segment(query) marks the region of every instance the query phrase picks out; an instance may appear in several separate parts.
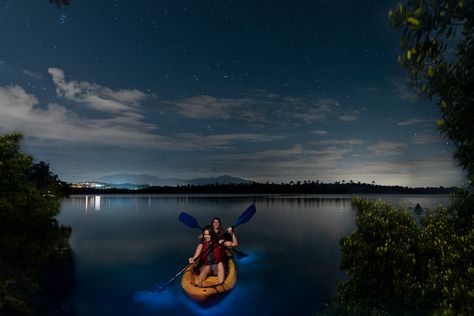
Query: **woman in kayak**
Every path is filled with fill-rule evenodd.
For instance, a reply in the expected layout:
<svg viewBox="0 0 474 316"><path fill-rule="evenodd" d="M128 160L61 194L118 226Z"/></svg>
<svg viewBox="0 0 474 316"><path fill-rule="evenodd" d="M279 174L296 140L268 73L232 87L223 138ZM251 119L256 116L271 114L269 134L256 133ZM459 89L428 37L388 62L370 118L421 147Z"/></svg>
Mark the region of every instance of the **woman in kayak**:
<svg viewBox="0 0 474 316"><path fill-rule="evenodd" d="M216 217L214 217L211 222L211 237L214 239L222 239L224 235L220 218Z"/></svg>
<svg viewBox="0 0 474 316"><path fill-rule="evenodd" d="M216 217L214 217L211 222L211 231L210 231L212 239L217 240L223 239L226 241L231 241L233 240L232 235L232 227L227 228L227 232L226 230L225 234L222 228L222 224L220 218Z"/></svg>
<svg viewBox="0 0 474 316"><path fill-rule="evenodd" d="M223 247L236 247L238 244L237 238L233 232L231 226L228 230L232 237L232 241L226 241L222 238L218 240L213 240L211 237L211 226L206 226L203 231L203 238L196 248L196 250L193 257L189 258L189 263L195 263L199 257L201 264L199 275L196 285L200 287L209 274L217 275L219 284L223 282L225 278L225 272L223 262L225 254Z"/></svg>

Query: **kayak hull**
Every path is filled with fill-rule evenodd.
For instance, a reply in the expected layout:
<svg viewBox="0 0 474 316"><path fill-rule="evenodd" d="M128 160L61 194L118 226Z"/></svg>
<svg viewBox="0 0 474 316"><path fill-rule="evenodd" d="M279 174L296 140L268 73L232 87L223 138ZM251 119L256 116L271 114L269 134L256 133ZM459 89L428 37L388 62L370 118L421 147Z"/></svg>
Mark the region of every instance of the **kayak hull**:
<svg viewBox="0 0 474 316"><path fill-rule="evenodd" d="M227 274L223 283L218 284L217 276L210 276L203 282L203 286L199 287L195 285L198 277L194 272L195 265L190 266L184 273L182 278L181 285L187 296L188 296L201 305L212 305L216 303L229 293L235 285L237 280L237 275L235 263L232 257L229 256L227 264Z"/></svg>

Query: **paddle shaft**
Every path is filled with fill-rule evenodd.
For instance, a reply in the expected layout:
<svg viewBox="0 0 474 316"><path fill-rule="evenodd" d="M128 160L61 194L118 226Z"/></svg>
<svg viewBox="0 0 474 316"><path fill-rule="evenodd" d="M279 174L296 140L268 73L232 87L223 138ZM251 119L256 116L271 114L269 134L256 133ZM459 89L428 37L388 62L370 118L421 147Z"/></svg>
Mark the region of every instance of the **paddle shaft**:
<svg viewBox="0 0 474 316"><path fill-rule="evenodd" d="M254 202L239 216L235 222L231 227L233 229L247 222L253 217L256 212L256 208ZM197 228L204 230L199 224L197 220L191 215L184 212L181 212L179 216L179 220L184 224L191 228ZM248 255L235 249L233 246L232 250L236 253L238 258L242 258L248 256Z"/></svg>
<svg viewBox="0 0 474 316"><path fill-rule="evenodd" d="M253 204L243 212L232 226L232 230L238 226L247 222L252 218L256 211L255 205ZM198 223L196 219L190 215L182 212L179 217L180 221L181 221L190 227L195 228L201 228ZM188 265L181 270L162 286L159 286L159 290L161 291L168 287L171 283L188 269L193 263L189 263ZM205 255L206 257L211 250L212 252L217 245L221 246L219 242L212 244L206 251ZM203 253L201 253L198 259L195 263L199 261ZM240 253L233 249L233 250L238 254Z"/></svg>
<svg viewBox="0 0 474 316"><path fill-rule="evenodd" d="M193 263L189 263L188 265L181 270L167 282L164 285L160 286L159 287L159 288L161 291L165 289L167 287L178 277L188 269Z"/></svg>
<svg viewBox="0 0 474 316"><path fill-rule="evenodd" d="M196 261L192 263L190 263L176 274L170 280L164 284L159 286L158 288L161 292L162 291L168 287L173 281L186 271L190 266L196 263L198 263L203 254L201 253ZM206 256L212 251L217 247L215 246L220 246L220 243L218 242L216 243L212 243L210 247L204 252L204 256Z"/></svg>

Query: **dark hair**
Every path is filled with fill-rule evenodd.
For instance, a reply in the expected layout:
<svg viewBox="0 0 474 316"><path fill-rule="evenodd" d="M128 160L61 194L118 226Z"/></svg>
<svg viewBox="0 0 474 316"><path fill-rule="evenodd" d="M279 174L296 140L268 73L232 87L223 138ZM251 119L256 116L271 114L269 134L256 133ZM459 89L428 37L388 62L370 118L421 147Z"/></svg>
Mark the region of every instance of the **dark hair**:
<svg viewBox="0 0 474 316"><path fill-rule="evenodd" d="M211 220L211 226L210 224L211 230L211 235L213 238L214 239L219 239L223 237L224 233L222 226L222 223L220 219L221 218L215 217ZM217 220L219 224L219 227L217 232L214 231L213 221Z"/></svg>
<svg viewBox="0 0 474 316"><path fill-rule="evenodd" d="M208 230L211 236L211 240L212 238L212 227L209 225L208 225L204 227L202 231L202 234L201 243L204 243L206 241L204 235L204 231L207 230Z"/></svg>

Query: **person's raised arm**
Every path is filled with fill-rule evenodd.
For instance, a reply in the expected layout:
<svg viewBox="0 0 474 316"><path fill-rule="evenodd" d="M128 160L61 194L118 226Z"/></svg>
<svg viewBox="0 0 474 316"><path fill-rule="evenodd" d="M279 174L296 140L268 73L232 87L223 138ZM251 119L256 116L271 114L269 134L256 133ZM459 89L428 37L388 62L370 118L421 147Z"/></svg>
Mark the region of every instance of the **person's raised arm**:
<svg viewBox="0 0 474 316"><path fill-rule="evenodd" d="M189 263L194 263L199 257L201 253L202 249L202 244L200 243L196 248L196 250L193 256L188 259Z"/></svg>
<svg viewBox="0 0 474 316"><path fill-rule="evenodd" d="M227 233L229 233L232 237L232 241L225 241L223 244L228 247L237 247L238 245L238 241L236 236L232 229L232 227L230 227L227 229Z"/></svg>

